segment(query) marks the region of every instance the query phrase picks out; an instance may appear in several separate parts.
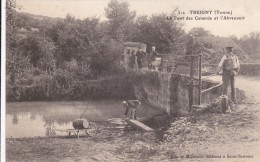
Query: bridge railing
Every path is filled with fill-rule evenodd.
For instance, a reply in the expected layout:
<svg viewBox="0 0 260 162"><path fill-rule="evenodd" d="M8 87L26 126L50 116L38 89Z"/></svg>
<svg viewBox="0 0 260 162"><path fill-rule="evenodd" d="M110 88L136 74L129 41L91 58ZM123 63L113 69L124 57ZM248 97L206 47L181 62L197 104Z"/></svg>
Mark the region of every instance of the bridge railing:
<svg viewBox="0 0 260 162"><path fill-rule="evenodd" d="M193 98L193 93L195 85L195 80L198 80L198 85L195 86L198 88L198 101L195 103L199 105L201 104L201 99L202 93L204 93L210 91L215 88L221 86L222 82L214 86L207 89L202 89L202 76L208 76L216 73L216 70L217 64L210 64L206 63L202 64L202 58L203 54L198 54L200 55L187 55L182 57L186 59L183 59L177 58L182 61L170 61L165 57L161 60L161 64L159 70L159 71L171 73L176 73L188 75L190 76L189 95L189 107L191 111L191 109L194 103Z"/></svg>
<svg viewBox="0 0 260 162"><path fill-rule="evenodd" d="M159 71L171 73L177 73L189 75L190 71L190 64L189 62L185 62L173 61L164 60L161 62L161 66L159 67Z"/></svg>
<svg viewBox="0 0 260 162"><path fill-rule="evenodd" d="M166 59L162 59L161 64L159 68L159 71L164 72L173 73L177 73L189 75L191 71L191 64L190 60L186 61L174 61ZM216 73L217 65L219 64L202 63L201 66L201 70L202 76L206 76L211 75ZM199 58L198 60L194 60L193 71L195 78L199 78ZM188 56L184 56L182 57L186 57Z"/></svg>

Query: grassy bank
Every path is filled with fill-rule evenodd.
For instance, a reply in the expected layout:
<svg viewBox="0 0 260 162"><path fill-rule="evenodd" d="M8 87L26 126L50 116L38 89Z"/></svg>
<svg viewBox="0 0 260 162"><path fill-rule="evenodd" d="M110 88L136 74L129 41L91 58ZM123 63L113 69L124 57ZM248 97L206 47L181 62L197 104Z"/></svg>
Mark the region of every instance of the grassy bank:
<svg viewBox="0 0 260 162"><path fill-rule="evenodd" d="M122 75L120 76L113 76L95 80L78 81L68 77L64 78L59 78L41 77L41 81L28 85L7 85L7 101L41 101L64 100L76 100L99 99L113 99L134 98L134 92L131 84L128 78L128 75Z"/></svg>

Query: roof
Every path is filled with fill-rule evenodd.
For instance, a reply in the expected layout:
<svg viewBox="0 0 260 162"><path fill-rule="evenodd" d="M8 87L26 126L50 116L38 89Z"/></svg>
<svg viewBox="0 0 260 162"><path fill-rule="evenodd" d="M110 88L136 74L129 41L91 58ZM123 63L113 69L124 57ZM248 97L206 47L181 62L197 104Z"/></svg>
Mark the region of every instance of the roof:
<svg viewBox="0 0 260 162"><path fill-rule="evenodd" d="M146 44L138 42L126 42L125 41L124 46L133 47L146 47Z"/></svg>
<svg viewBox="0 0 260 162"><path fill-rule="evenodd" d="M40 30L37 28L31 28L31 31L35 32L39 32Z"/></svg>

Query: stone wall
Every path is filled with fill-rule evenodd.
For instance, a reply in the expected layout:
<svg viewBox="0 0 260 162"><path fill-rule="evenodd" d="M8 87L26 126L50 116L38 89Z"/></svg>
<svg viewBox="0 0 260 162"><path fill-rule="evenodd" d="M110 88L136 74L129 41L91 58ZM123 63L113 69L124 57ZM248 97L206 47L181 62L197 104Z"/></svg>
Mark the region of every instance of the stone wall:
<svg viewBox="0 0 260 162"><path fill-rule="evenodd" d="M133 85L136 97L139 99L144 100L149 104L158 108L162 109L169 114L170 114L170 100L171 102L170 85L171 75L164 73L158 72L146 71L139 77L133 83Z"/></svg>
<svg viewBox="0 0 260 162"><path fill-rule="evenodd" d="M189 76L180 74L159 72L155 71L149 71L147 70L141 75L132 83L134 88L135 94L137 98L142 100L155 107L162 109L170 115L175 116L180 116L188 114L189 106L189 90L190 80ZM218 86L202 94L202 104L210 103L214 101L217 97L221 95L222 90L222 86ZM194 82L194 92L193 96L194 96L193 104L198 104L198 82L196 79ZM204 81L202 83L202 90L204 90L215 86L220 84L216 82ZM239 98L241 93L237 89Z"/></svg>
<svg viewBox="0 0 260 162"><path fill-rule="evenodd" d="M180 74L151 71L145 71L134 83L133 81L133 86L135 91L136 97L142 100L144 100L149 104L158 108L162 109L169 114L174 116L188 113L189 101L189 83L190 81L189 76ZM208 87L210 83L206 84L204 82L203 87ZM194 96L196 96L196 90L194 90Z"/></svg>
<svg viewBox="0 0 260 162"><path fill-rule="evenodd" d="M177 101L178 103L176 104L178 108L176 113L178 114L176 115L184 115L188 114L189 108L189 94L190 80L189 76L185 75L181 75L180 77L178 90L176 91L171 91L172 93L176 93L177 91L178 96ZM222 91L222 86L216 86L220 84L218 82L206 81L202 81L202 91L210 88L212 89L204 93L202 93L201 98L201 104L206 104L211 102L219 96L221 95ZM198 105L199 87L198 82L199 81L195 79L193 83L194 86L193 91L193 105ZM216 87L214 88L211 87Z"/></svg>

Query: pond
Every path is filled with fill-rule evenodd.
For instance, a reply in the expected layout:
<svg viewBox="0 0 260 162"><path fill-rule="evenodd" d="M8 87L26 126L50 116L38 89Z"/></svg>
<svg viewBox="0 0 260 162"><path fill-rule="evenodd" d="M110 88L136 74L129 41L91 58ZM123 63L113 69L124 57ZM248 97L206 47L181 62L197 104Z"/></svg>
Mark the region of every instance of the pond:
<svg viewBox="0 0 260 162"><path fill-rule="evenodd" d="M124 110L121 105L121 101L111 100L101 100L97 101L80 101L42 102L17 102L7 103L6 114L6 138L15 138L43 136L47 136L49 132L48 131L50 127L54 127L56 129L73 129L72 121L80 117L83 112L87 106L87 108L83 116L85 118L96 123L98 127L103 126L108 124L107 120L113 118L119 118L123 116ZM137 113L137 117L150 117L157 114L161 113L161 110L156 109L143 103ZM59 135L59 131L55 133Z"/></svg>

